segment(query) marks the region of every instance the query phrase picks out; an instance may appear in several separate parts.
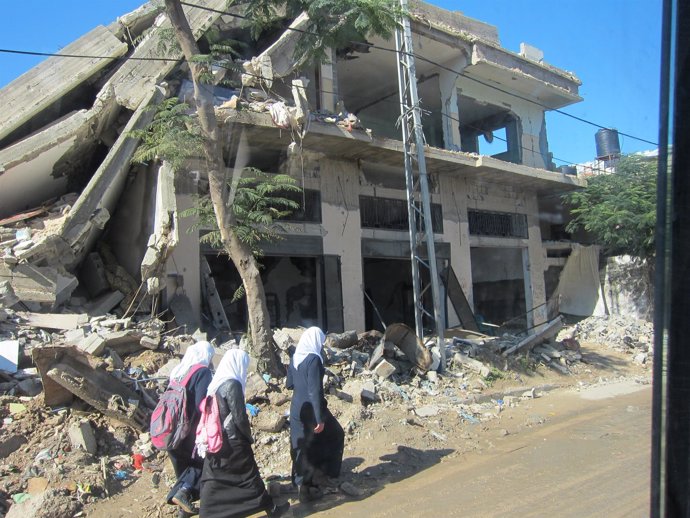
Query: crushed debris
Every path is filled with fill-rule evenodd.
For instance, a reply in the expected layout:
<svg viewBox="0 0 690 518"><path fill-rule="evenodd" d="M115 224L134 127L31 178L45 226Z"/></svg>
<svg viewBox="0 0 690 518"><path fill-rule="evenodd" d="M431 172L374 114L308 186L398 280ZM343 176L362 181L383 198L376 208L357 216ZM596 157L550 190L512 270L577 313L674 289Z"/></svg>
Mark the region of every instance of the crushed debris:
<svg viewBox="0 0 690 518"><path fill-rule="evenodd" d="M81 314L33 315L5 308L6 319L0 323L0 343L11 342L17 346L17 372L0 371L0 473L3 478L0 496L10 517L42 502L50 511L42 517L68 511L70 516L139 480L155 481L165 489L175 480L164 453L155 450L146 431L148 413L167 383L168 373L194 338L189 335L168 333L166 324L156 318L101 316L88 318ZM637 356L651 353L651 323L592 317L506 357L501 354L525 337L453 336L446 340L447 366L441 373L423 368L429 360L429 350L412 334L410 344L405 340L411 330L400 324L388 327L395 332L343 333L329 336L324 351L326 374L323 382L330 408L346 430L349 450L366 444L373 428L397 426L408 430L409 440L445 444L456 440L460 430L499 419L503 410L542 395L548 387L525 387L525 376L544 368L565 376L589 369L585 342L606 342L610 348L628 355L637 368L648 368ZM261 471L279 492L288 486L291 461L289 450L289 392L284 387L284 380L253 371L247 382L247 397L256 444L256 459ZM290 349L298 342L302 329L275 329L274 337L287 363ZM334 490L347 497L360 498L365 492L356 483L356 469ZM93 336L105 337L106 345L90 353L84 345ZM501 381L517 384L516 388L497 388ZM237 344L232 340L218 348L218 353ZM535 419L524 426L538 426L544 418ZM119 340L107 341L112 333L121 333Z"/></svg>

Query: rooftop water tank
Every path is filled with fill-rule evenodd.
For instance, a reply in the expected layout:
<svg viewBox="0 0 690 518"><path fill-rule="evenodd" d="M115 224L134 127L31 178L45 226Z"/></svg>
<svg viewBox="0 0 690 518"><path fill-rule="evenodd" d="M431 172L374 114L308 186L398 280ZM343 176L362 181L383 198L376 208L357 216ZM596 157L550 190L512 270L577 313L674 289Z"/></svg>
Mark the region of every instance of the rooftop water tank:
<svg viewBox="0 0 690 518"><path fill-rule="evenodd" d="M577 175L577 170L576 166L568 165L563 165L559 167L561 174L572 175Z"/></svg>
<svg viewBox="0 0 690 518"><path fill-rule="evenodd" d="M597 131L595 135L596 147L596 155L598 160L609 160L620 157L620 150L618 130L605 128Z"/></svg>

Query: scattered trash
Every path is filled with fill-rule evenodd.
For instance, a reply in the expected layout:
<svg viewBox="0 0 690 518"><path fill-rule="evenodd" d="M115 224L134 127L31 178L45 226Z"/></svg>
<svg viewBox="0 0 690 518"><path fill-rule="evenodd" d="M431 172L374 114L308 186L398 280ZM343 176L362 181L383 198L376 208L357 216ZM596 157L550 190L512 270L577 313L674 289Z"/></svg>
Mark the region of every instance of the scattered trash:
<svg viewBox="0 0 690 518"><path fill-rule="evenodd" d="M129 474L127 471L123 470L116 470L113 476L117 480L125 480L129 478Z"/></svg>
<svg viewBox="0 0 690 518"><path fill-rule="evenodd" d="M248 403L246 403L246 408L251 417L255 417L259 414L260 410L259 407Z"/></svg>

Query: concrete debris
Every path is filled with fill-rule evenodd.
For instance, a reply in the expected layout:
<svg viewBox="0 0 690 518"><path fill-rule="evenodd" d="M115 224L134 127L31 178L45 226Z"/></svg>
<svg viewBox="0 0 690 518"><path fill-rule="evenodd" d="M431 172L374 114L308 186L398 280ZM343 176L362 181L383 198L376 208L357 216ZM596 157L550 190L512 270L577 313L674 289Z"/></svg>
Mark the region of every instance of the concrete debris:
<svg viewBox="0 0 690 518"><path fill-rule="evenodd" d="M380 378L385 379L392 375L392 374L396 372L396 367L389 362L385 360L381 360L378 364L374 369L374 373L377 374Z"/></svg>
<svg viewBox="0 0 690 518"><path fill-rule="evenodd" d="M415 409L415 414L419 417L432 417L438 415L440 411L440 407L433 405L427 405Z"/></svg>
<svg viewBox="0 0 690 518"><path fill-rule="evenodd" d="M363 404L375 402L379 399L376 394L376 389L375 385L373 381L368 381L363 384L360 393L360 398Z"/></svg>
<svg viewBox="0 0 690 518"><path fill-rule="evenodd" d="M38 369L18 368L14 374L0 372L0 386L14 406L4 421L9 427L0 444L0 458L15 459L31 446L32 458L28 465L41 465L33 478L31 500L55 487L50 460L59 454L80 463L79 480L63 482L73 485L72 494L80 494L76 484L86 480L96 487L107 488L108 477L133 476L133 464L152 466L165 457L154 449L146 432L148 417L158 395L167 385L169 373L194 339L191 335L166 333L166 324L156 319L108 315L86 319L79 312L79 327L54 325L61 318L75 318L70 314L45 315L51 327L37 327L9 308L7 321L0 323L1 337L11 328L18 352L18 365L27 353ZM350 439L358 438L366 421L397 411L399 423L413 426L409 431L423 435L424 440L452 445L455 438L444 423L454 421L464 428L499 418L502 410L539 396L543 388L533 387L528 390L488 393L496 376L508 376L513 358L502 357L500 343L518 343L521 338L507 337L475 341L449 339L445 344L448 362L443 373L419 369L417 342L405 351L382 334L361 333L354 344L346 348L324 347L326 397ZM291 393L283 389L281 382L252 369L247 384L246 398L258 412L251 419L256 442L256 457L262 473L284 473L290 462L289 447L288 409ZM562 342L545 342L521 353L549 368L574 370L583 354L567 348ZM19 426L27 419L40 419L52 428L37 444ZM298 341L303 329L275 329L276 342L285 354ZM358 499L366 493L348 480L339 485L342 494ZM100 461L99 478L89 480L87 466ZM43 397L20 397L29 386L35 396L43 381ZM544 422L542 418L532 416L524 426L534 426ZM227 347L238 346L232 339L216 351L219 358ZM274 481L272 491L282 495L283 484ZM635 343L647 343L640 333ZM499 437L511 432L498 428ZM50 412L43 402L59 409ZM42 478L51 482L43 489ZM69 340L78 346L66 346Z"/></svg>
<svg viewBox="0 0 690 518"><path fill-rule="evenodd" d="M544 325L533 334L520 341L520 342L510 347L503 352L503 356L506 356L519 350L527 346L534 346L556 335L563 325L563 318L559 315L558 317Z"/></svg>
<svg viewBox="0 0 690 518"><path fill-rule="evenodd" d="M260 412L256 417L252 419L252 426L254 426L258 429L266 432L275 433L280 432L287 423L288 419L287 415L268 411L270 412Z"/></svg>
<svg viewBox="0 0 690 518"><path fill-rule="evenodd" d="M485 377L489 375L490 369L482 363L467 356L461 353L456 353L453 357L453 361L458 365L463 365Z"/></svg>
<svg viewBox="0 0 690 518"><path fill-rule="evenodd" d="M254 403L259 400L267 398L266 394L268 390L268 385L262 376L255 372L250 372L247 378L245 390L245 399L247 403Z"/></svg>
<svg viewBox="0 0 690 518"><path fill-rule="evenodd" d="M331 333L326 336L325 346L326 346L338 349L345 349L354 345L358 342L358 336L357 332L353 330L344 333L338 334Z"/></svg>
<svg viewBox="0 0 690 518"><path fill-rule="evenodd" d="M424 347L424 346L415 334L413 330L404 324L392 324L386 328L384 340L395 344L407 357L411 362L424 372L430 369L432 363L432 359L430 351Z"/></svg>
<svg viewBox="0 0 690 518"><path fill-rule="evenodd" d="M69 429L69 438L73 448L79 448L93 455L97 454L97 445L96 438L90 423L88 420L81 420L72 424Z"/></svg>

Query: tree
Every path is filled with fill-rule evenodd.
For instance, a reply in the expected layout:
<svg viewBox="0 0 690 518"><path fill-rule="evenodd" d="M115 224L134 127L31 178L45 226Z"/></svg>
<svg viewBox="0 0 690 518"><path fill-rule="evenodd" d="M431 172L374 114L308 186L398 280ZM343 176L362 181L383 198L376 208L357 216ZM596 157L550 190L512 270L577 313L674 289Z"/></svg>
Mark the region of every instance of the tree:
<svg viewBox="0 0 690 518"><path fill-rule="evenodd" d="M193 35L179 0L165 0L165 7L177 41L189 66L194 86L194 96L201 137L201 145L206 162L209 185L209 194L216 220L221 243L240 275L246 296L253 353L259 364L259 368L279 376L283 371L272 336L264 289L256 259L250 246L239 237L237 214L232 209L232 189L228 189L228 176L210 89L202 87L210 73L210 61L202 53ZM310 59L325 59L324 47L336 48L353 40L362 41L369 33L389 37L400 13L393 0L250 0L246 3L245 14L255 36L275 21L277 10L284 9L288 16L305 12L309 18L307 29L302 32L295 56L301 63Z"/></svg>
<svg viewBox="0 0 690 518"><path fill-rule="evenodd" d="M603 246L607 256L628 255L644 260L651 266L650 259L654 257L655 243L654 236L656 220L656 185L657 175L656 160L639 154L623 156L618 163L614 173L601 175L590 178L587 185L584 189L564 195L564 200L569 207L573 218L566 227L567 231L572 232L582 229L590 233L595 242Z"/></svg>

